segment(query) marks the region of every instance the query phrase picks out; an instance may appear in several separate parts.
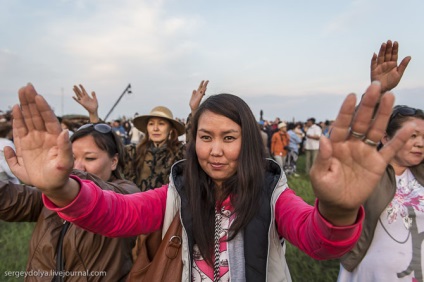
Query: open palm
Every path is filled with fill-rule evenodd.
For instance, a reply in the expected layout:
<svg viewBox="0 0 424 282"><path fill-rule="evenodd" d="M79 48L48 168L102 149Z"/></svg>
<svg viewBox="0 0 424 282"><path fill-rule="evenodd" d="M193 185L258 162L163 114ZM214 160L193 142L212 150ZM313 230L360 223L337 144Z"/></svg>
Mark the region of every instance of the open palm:
<svg viewBox="0 0 424 282"><path fill-rule="evenodd" d="M397 62L398 58L399 45L397 41L393 43L389 39L386 43L382 43L379 51L378 55L374 53L371 62L371 81L381 81L381 89L382 93L389 91L397 86L401 79L411 59L410 56L405 57L398 66Z"/></svg>
<svg viewBox="0 0 424 282"><path fill-rule="evenodd" d="M379 99L381 89L379 83L373 83L367 90L359 106L355 110L356 96L352 93L346 98L334 123L329 139L321 136L319 153L310 173L312 185L316 195L320 202L320 210L324 216L331 221L337 222L338 217L350 213L354 217L358 209L373 191L384 172L386 167L395 154L409 138L412 128L404 128L379 152L373 144L378 142L383 136L394 102L394 97L392 93L382 96L376 116L372 119L374 109Z"/></svg>
<svg viewBox="0 0 424 282"><path fill-rule="evenodd" d="M64 185L68 181L73 165L73 160L71 146L67 131L62 131L59 123L56 117L43 97L37 94L33 86L30 84L19 90L20 107L16 105L13 109L13 114L14 118L13 127L19 139L20 157L8 155L8 162L12 167L22 163L26 171L26 181L37 187L48 190L53 190Z"/></svg>
<svg viewBox="0 0 424 282"><path fill-rule="evenodd" d="M93 114L97 113L98 109L98 101L96 95L96 94L93 90L91 94L93 96L91 97L90 97L84 87L80 83L79 87L75 85L74 84L73 90L75 94L73 97L74 100L81 105L91 114Z"/></svg>

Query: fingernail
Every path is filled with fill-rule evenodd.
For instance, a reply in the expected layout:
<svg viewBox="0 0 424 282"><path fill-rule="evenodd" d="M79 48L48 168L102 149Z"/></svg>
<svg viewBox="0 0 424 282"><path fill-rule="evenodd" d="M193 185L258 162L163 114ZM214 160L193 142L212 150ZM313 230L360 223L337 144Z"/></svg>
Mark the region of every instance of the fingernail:
<svg viewBox="0 0 424 282"><path fill-rule="evenodd" d="M373 83L372 84L382 85L381 84L381 82L377 80L375 80L371 82Z"/></svg>

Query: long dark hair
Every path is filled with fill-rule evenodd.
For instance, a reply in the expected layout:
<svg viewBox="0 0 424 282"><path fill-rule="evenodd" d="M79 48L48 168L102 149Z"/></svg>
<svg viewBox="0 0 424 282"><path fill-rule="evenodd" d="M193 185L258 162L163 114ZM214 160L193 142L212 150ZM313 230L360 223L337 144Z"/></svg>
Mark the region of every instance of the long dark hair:
<svg viewBox="0 0 424 282"><path fill-rule="evenodd" d="M99 148L107 153L109 157L113 158L118 153L118 163L116 169L111 174L118 179L123 179L124 157L124 153L125 151L123 143L113 130L108 131L110 132L105 133L95 130L94 125L79 129L69 138L72 143L79 139L89 135L93 137L94 141ZM109 127L109 125L103 124Z"/></svg>
<svg viewBox="0 0 424 282"><path fill-rule="evenodd" d="M231 94L219 94L211 96L200 105L193 118L193 127L191 133L191 141L189 142L186 155L187 159L184 171L184 183L187 193L193 219L193 237L205 261L212 265L215 223L214 218L216 204L221 202L231 195L231 201L236 217L230 228L228 240L232 240L250 221L258 211L259 202L265 173L265 151L257 122L248 105L240 98ZM199 118L206 111L210 111L216 114L229 118L240 126L242 139L241 147L236 174L231 177L222 184L221 198L216 199L214 191L215 185L211 178L203 171L199 164L196 151L196 140Z"/></svg>
<svg viewBox="0 0 424 282"><path fill-rule="evenodd" d="M413 118L424 119L424 113L421 109L417 109L404 105L398 105L394 107L386 128L386 134L389 139L393 138L397 131L402 127L404 123ZM380 150L383 146L383 143L381 141L376 149Z"/></svg>
<svg viewBox="0 0 424 282"><path fill-rule="evenodd" d="M393 111L388 123L386 130L388 137L392 138L395 134L402 126L404 123L412 118L424 119L424 114L422 110L421 109L417 109L404 105L398 105L393 108Z"/></svg>

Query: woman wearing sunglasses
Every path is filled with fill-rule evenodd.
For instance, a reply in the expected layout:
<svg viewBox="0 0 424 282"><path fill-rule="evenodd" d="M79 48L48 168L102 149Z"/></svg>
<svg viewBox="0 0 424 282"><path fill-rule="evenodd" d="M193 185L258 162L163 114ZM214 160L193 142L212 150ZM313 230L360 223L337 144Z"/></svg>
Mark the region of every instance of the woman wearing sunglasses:
<svg viewBox="0 0 424 282"><path fill-rule="evenodd" d="M132 144L126 146L126 156L124 172L125 178L132 181L143 191L150 190L168 183L171 166L176 162L184 158L185 152L185 144L177 139L185 133L185 126L181 123L174 119L173 113L167 107L161 106L157 106L148 114L135 117L133 123L136 128L145 134L145 136L138 145ZM90 121L94 123L100 121L97 113L98 105L98 101L95 92L91 93L92 97L90 97L82 85L73 88L75 94L74 99L89 112ZM190 102L191 111L194 113L206 91L208 81L202 81L197 90L193 90L192 96Z"/></svg>
<svg viewBox="0 0 424 282"><path fill-rule="evenodd" d="M26 281L63 281L124 281L132 266L131 250L135 242L135 238L110 238L89 232L61 219L56 213L49 210L43 204L41 191L29 185L19 185L8 182L0 182L0 219L12 222L37 222L30 242L29 255L26 270L38 275L26 277ZM84 179L88 179L98 184L101 189L124 194L134 193L139 191L136 185L122 178L123 160L123 147L120 140L107 124L86 124L77 130L70 138L74 163L73 173ZM32 183L22 169L17 171L21 180L25 183ZM23 165L20 158L19 166ZM21 151L16 151L19 156Z"/></svg>
<svg viewBox="0 0 424 282"><path fill-rule="evenodd" d="M412 125L416 127L407 141L390 162L384 174L376 188L364 205L366 214L363 231L357 245L340 260L342 264L338 281L423 281L424 250L422 246L423 242L424 217L424 114L422 110L404 106L396 106L391 116L384 136L380 142L379 147L384 148L400 129ZM363 141L373 146L377 146L378 141L370 138Z"/></svg>

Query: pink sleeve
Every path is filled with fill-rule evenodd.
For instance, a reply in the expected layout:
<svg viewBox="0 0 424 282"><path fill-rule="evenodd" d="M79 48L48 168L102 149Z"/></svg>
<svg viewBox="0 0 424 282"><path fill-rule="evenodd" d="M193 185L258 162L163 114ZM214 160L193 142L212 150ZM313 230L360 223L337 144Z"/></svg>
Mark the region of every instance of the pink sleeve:
<svg viewBox="0 0 424 282"><path fill-rule="evenodd" d="M113 237L126 237L149 233L160 229L162 225L165 211L167 192L168 186L166 185L156 189L143 192L125 195L110 191L102 190L90 180L83 180L73 175L71 177L79 182L81 187L78 195L68 206L59 208L43 195L43 199L45 206L49 209L57 212L60 217L77 225L86 230L106 236Z"/></svg>
<svg viewBox="0 0 424 282"><path fill-rule="evenodd" d="M314 207L307 204L290 189L286 189L280 196L277 201L275 211L277 227L279 235L285 238L291 243L313 258L318 260L338 258L350 250L355 244L359 238L361 233L364 216L364 210L361 206L356 223L352 225L340 227L334 226L323 218L316 207L318 206L316 202Z"/></svg>

